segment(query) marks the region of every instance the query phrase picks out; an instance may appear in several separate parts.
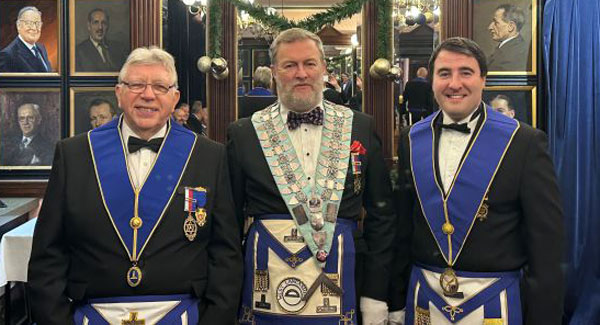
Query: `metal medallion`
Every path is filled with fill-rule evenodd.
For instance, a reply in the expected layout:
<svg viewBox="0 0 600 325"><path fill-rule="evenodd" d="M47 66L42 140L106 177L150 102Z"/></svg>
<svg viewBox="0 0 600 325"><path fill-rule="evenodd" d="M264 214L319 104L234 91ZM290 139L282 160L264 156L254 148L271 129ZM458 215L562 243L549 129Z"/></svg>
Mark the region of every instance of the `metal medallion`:
<svg viewBox="0 0 600 325"><path fill-rule="evenodd" d="M197 227L198 227L195 219L190 215L184 220L183 230L186 237L189 241L193 241L195 238L197 234Z"/></svg>
<svg viewBox="0 0 600 325"><path fill-rule="evenodd" d="M142 272L140 268L136 265L133 265L132 267L128 269L126 278L127 282L130 287L135 287L139 285L142 279Z"/></svg>
<svg viewBox="0 0 600 325"><path fill-rule="evenodd" d="M446 268L442 274L441 274L439 282L445 296L453 296L457 294L459 289L459 282L457 276L452 268Z"/></svg>
<svg viewBox="0 0 600 325"><path fill-rule="evenodd" d="M206 224L207 214L206 210L203 208L197 208L195 211L195 218L196 222L199 227L203 227Z"/></svg>

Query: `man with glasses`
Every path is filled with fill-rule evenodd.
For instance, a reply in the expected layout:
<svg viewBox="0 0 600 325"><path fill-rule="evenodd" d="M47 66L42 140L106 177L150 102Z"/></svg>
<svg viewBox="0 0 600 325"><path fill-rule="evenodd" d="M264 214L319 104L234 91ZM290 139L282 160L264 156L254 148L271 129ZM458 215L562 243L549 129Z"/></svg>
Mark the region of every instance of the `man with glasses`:
<svg viewBox="0 0 600 325"><path fill-rule="evenodd" d="M76 53L75 63L77 72L110 72L118 71L122 65L126 57L126 51L123 46L116 42L112 42L107 39L107 35L110 24L109 17L103 9L96 8L89 12L88 17L87 29L89 34L88 38L77 45L75 53Z"/></svg>
<svg viewBox="0 0 600 325"><path fill-rule="evenodd" d="M41 16L43 15L36 7L28 6L21 9L18 14L16 24L18 35L11 43L0 52L0 72L24 72L28 73L41 72L52 72L53 70L48 58L47 52L43 44L37 43L40 37L43 24Z"/></svg>
<svg viewBox="0 0 600 325"><path fill-rule="evenodd" d="M136 49L130 54L119 75L116 93L118 104L124 113L118 118L87 133L59 142L45 198L35 230L29 269L29 278L33 315L37 324L234 324L241 284L242 270L239 231L235 220L224 147L171 122L170 117L180 96L173 56L162 50L154 47Z"/></svg>
<svg viewBox="0 0 600 325"><path fill-rule="evenodd" d="M17 109L17 120L20 130L19 134L2 141L4 147L0 152L0 164L7 166L47 166L51 165L52 159L52 153L51 148L53 144L40 133L41 128L42 118L39 105L32 103L26 103L21 105Z"/></svg>

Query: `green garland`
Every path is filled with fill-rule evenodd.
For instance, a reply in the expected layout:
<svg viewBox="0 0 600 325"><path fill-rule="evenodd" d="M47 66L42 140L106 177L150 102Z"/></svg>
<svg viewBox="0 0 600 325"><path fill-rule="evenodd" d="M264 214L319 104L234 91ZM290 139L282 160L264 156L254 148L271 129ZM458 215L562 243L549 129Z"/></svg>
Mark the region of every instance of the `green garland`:
<svg viewBox="0 0 600 325"><path fill-rule="evenodd" d="M390 45L392 0L346 0L333 6L325 11L316 14L300 21L296 23L285 18L277 14L269 14L264 6L250 4L242 0L209 0L209 12L211 17L209 41L210 43L210 57L216 57L221 56L221 43L222 37L221 14L221 1L229 1L239 10L245 11L252 17L261 23L276 30L284 30L296 27L305 29L315 33L319 31L326 25L332 25L337 22L344 20L361 11L364 4L368 1L374 1L377 6L377 19L379 23L378 38L378 44L376 52L377 57L391 59L392 55L392 50Z"/></svg>

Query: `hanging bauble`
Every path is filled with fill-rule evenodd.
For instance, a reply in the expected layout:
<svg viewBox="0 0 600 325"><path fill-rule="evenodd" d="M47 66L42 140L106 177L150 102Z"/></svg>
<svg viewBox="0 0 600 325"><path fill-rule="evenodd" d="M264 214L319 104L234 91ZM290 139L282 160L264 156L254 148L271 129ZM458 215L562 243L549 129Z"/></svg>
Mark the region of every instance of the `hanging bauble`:
<svg viewBox="0 0 600 325"><path fill-rule="evenodd" d="M426 19L426 23L429 24L433 22L434 20L434 15L433 13L428 11L429 12L424 13L425 19Z"/></svg>
<svg viewBox="0 0 600 325"><path fill-rule="evenodd" d="M220 80L224 79L228 76L229 70L228 72L227 61L224 59L219 57L217 58L212 59L210 68L211 74L216 78L214 79Z"/></svg>
<svg viewBox="0 0 600 325"><path fill-rule="evenodd" d="M419 13L419 14L416 18L416 23L420 25L425 25L426 19L425 15L421 13Z"/></svg>
<svg viewBox="0 0 600 325"><path fill-rule="evenodd" d="M414 18L412 17L406 17L405 21L406 25L411 26L415 25L415 23L416 23Z"/></svg>
<svg viewBox="0 0 600 325"><path fill-rule="evenodd" d="M374 68L374 72L382 76L386 75L389 71L391 67L391 63L386 59L384 58L380 58L376 60L375 61L372 66Z"/></svg>
<svg viewBox="0 0 600 325"><path fill-rule="evenodd" d="M395 65L390 68L388 75L387 74L388 79L395 80L399 79L400 78L402 73L402 69L399 66Z"/></svg>
<svg viewBox="0 0 600 325"><path fill-rule="evenodd" d="M204 73L206 73L210 70L211 66L211 58L207 56L203 56L199 58L197 62L197 66L198 70Z"/></svg>

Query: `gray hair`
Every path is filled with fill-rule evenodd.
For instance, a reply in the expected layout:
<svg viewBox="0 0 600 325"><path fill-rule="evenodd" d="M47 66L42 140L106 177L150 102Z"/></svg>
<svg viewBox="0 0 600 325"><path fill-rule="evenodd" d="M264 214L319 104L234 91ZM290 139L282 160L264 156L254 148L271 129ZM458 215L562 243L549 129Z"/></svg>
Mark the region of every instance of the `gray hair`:
<svg viewBox="0 0 600 325"><path fill-rule="evenodd" d="M496 10L502 9L504 10L503 15L503 19L507 22L514 22L516 26L518 31L520 31L524 25L525 17L523 10L516 6L511 4L504 4L497 7Z"/></svg>
<svg viewBox="0 0 600 325"><path fill-rule="evenodd" d="M121 83L127 74L129 67L133 65L160 65L166 69L172 81L172 83L177 89L178 83L177 72L175 66L175 61L172 55L165 51L155 46L149 47L140 47L132 51L127 58L127 59L119 73L118 82Z"/></svg>
<svg viewBox="0 0 600 325"><path fill-rule="evenodd" d="M40 107L38 104L32 103L22 103L17 109L17 116L18 114L18 113L22 108L27 106L32 108L32 110L38 119L41 119Z"/></svg>
<svg viewBox="0 0 600 325"><path fill-rule="evenodd" d="M309 31L299 28L291 28L280 33L275 39L270 46L269 51L270 58L272 64L276 64L277 53L279 48L282 43L290 43L303 40L309 39L315 42L316 45L319 50L323 62L325 58L322 41L317 35Z"/></svg>
<svg viewBox="0 0 600 325"><path fill-rule="evenodd" d="M29 11L33 11L39 14L41 18L42 14L42 13L40 10L33 6L27 6L25 7L24 7L19 10L16 23L18 24L19 20L21 20L22 17L25 12Z"/></svg>
<svg viewBox="0 0 600 325"><path fill-rule="evenodd" d="M272 73L271 69L265 66L258 66L253 75L254 87L271 88L272 80Z"/></svg>

